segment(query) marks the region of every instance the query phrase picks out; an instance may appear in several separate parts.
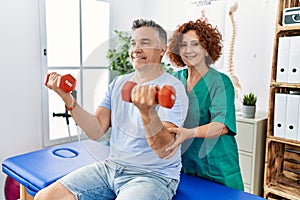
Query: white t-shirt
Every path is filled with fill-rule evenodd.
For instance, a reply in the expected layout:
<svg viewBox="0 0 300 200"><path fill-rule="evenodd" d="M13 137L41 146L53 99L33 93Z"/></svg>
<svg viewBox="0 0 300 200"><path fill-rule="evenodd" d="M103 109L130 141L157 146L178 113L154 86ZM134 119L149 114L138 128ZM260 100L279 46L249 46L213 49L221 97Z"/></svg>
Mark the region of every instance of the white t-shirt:
<svg viewBox="0 0 300 200"><path fill-rule="evenodd" d="M130 80L134 73L133 73L118 77L111 83L103 101L99 105L111 110L111 126L110 153L109 159L122 165L152 172L171 178L179 180L179 178L181 167L181 153L179 148L175 155L168 159L162 159L157 156L147 143L146 136L140 114L137 108L131 103L123 101L121 97L121 90L125 81ZM188 99L183 84L176 78L168 73L164 73L159 77L145 84L150 85L156 85L160 87L163 85L169 85L173 86L176 92L176 99L173 107L170 109L159 106L155 107L161 120L170 122L182 128L187 113L188 105Z"/></svg>

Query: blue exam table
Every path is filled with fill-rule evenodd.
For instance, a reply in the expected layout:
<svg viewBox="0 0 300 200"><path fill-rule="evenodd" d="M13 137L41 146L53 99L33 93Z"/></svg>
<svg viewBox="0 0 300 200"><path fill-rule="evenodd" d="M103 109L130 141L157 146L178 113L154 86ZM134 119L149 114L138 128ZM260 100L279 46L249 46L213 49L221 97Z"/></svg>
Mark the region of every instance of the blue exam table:
<svg viewBox="0 0 300 200"><path fill-rule="evenodd" d="M109 147L105 144L89 140L78 142L74 142L55 146L9 158L3 161L2 166L2 171L9 176L19 182L22 186L26 188L26 196L34 196L38 191L52 183L61 177L74 170L85 165L104 159L109 155ZM181 174L181 179L177 193L173 200L197 200L201 199L222 200L260 200L264 198L255 195L233 189L210 181L185 174ZM24 196L22 200L25 200Z"/></svg>

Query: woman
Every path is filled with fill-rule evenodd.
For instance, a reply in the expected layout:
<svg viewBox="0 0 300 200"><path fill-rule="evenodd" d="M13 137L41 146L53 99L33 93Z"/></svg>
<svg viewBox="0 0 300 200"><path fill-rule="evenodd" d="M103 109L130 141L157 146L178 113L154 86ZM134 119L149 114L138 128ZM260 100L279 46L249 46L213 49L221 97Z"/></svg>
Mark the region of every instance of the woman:
<svg viewBox="0 0 300 200"><path fill-rule="evenodd" d="M174 152L182 142L182 172L208 179L239 190L244 190L239 164L238 150L235 138L236 132L236 124L234 98L234 89L229 77L212 68L211 65L220 57L222 48L222 37L218 30L206 21L200 20L192 21L183 24L177 28L169 40L169 49L167 54L172 64L178 67L187 67L174 73L174 74L184 85L189 98L189 110L185 121L184 128L170 128L169 131L176 133L176 139L174 143L167 151Z"/></svg>

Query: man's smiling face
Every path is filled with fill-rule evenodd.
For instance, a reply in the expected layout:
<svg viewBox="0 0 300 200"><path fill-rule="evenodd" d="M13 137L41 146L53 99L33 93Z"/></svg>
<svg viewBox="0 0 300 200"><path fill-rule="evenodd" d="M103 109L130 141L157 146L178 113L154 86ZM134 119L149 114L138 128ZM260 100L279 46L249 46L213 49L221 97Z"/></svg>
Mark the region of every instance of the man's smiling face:
<svg viewBox="0 0 300 200"><path fill-rule="evenodd" d="M136 29L133 34L131 40L129 53L132 64L135 69L139 68L145 65L148 65L161 63L161 59L163 56L165 51L161 42L161 41L158 36L158 32L153 28L149 27L143 27Z"/></svg>

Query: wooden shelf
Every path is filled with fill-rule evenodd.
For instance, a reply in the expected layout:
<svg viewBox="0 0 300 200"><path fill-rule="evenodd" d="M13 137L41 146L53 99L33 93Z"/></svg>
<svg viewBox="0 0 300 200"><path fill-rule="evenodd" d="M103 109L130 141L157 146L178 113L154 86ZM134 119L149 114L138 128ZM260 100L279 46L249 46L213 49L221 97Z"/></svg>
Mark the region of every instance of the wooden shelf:
<svg viewBox="0 0 300 200"><path fill-rule="evenodd" d="M283 138L276 137L272 136L268 136L267 141L268 142L273 142L271 141L275 142L287 144L296 146L300 146L300 141L291 140Z"/></svg>
<svg viewBox="0 0 300 200"><path fill-rule="evenodd" d="M281 199L296 200L300 199L300 184L297 183L300 178L300 142L271 136L268 136L266 142L266 158L265 162L264 193L264 197L267 198L270 193L277 195L277 199Z"/></svg>
<svg viewBox="0 0 300 200"><path fill-rule="evenodd" d="M300 198L300 185L296 183L297 182L293 180L288 178L283 175L280 176L270 182L267 186L264 187L265 193L270 193L275 194L281 197L288 199L295 200L299 200Z"/></svg>
<svg viewBox="0 0 300 200"><path fill-rule="evenodd" d="M275 97L276 93L290 94L293 93L300 93L300 83L294 83L276 82L278 51L278 44L281 37L285 37L300 36L300 25L286 26L282 26L283 13L285 8L300 7L300 0L279 0L278 5L273 52L271 78L268 114L265 161L264 182L264 197L270 200L280 199L281 200L300 200L300 184L296 183L300 181L300 141L286 139L278 137L274 137L274 115Z"/></svg>
<svg viewBox="0 0 300 200"><path fill-rule="evenodd" d="M295 88L299 89L300 87L300 83L287 83L277 82L273 80L272 79L270 86L270 87L274 87L281 88L279 87L286 88Z"/></svg>
<svg viewBox="0 0 300 200"><path fill-rule="evenodd" d="M297 31L298 32L300 28L300 26L299 25L293 26L284 26L277 24L276 27L276 32L279 33L277 32L290 31Z"/></svg>

